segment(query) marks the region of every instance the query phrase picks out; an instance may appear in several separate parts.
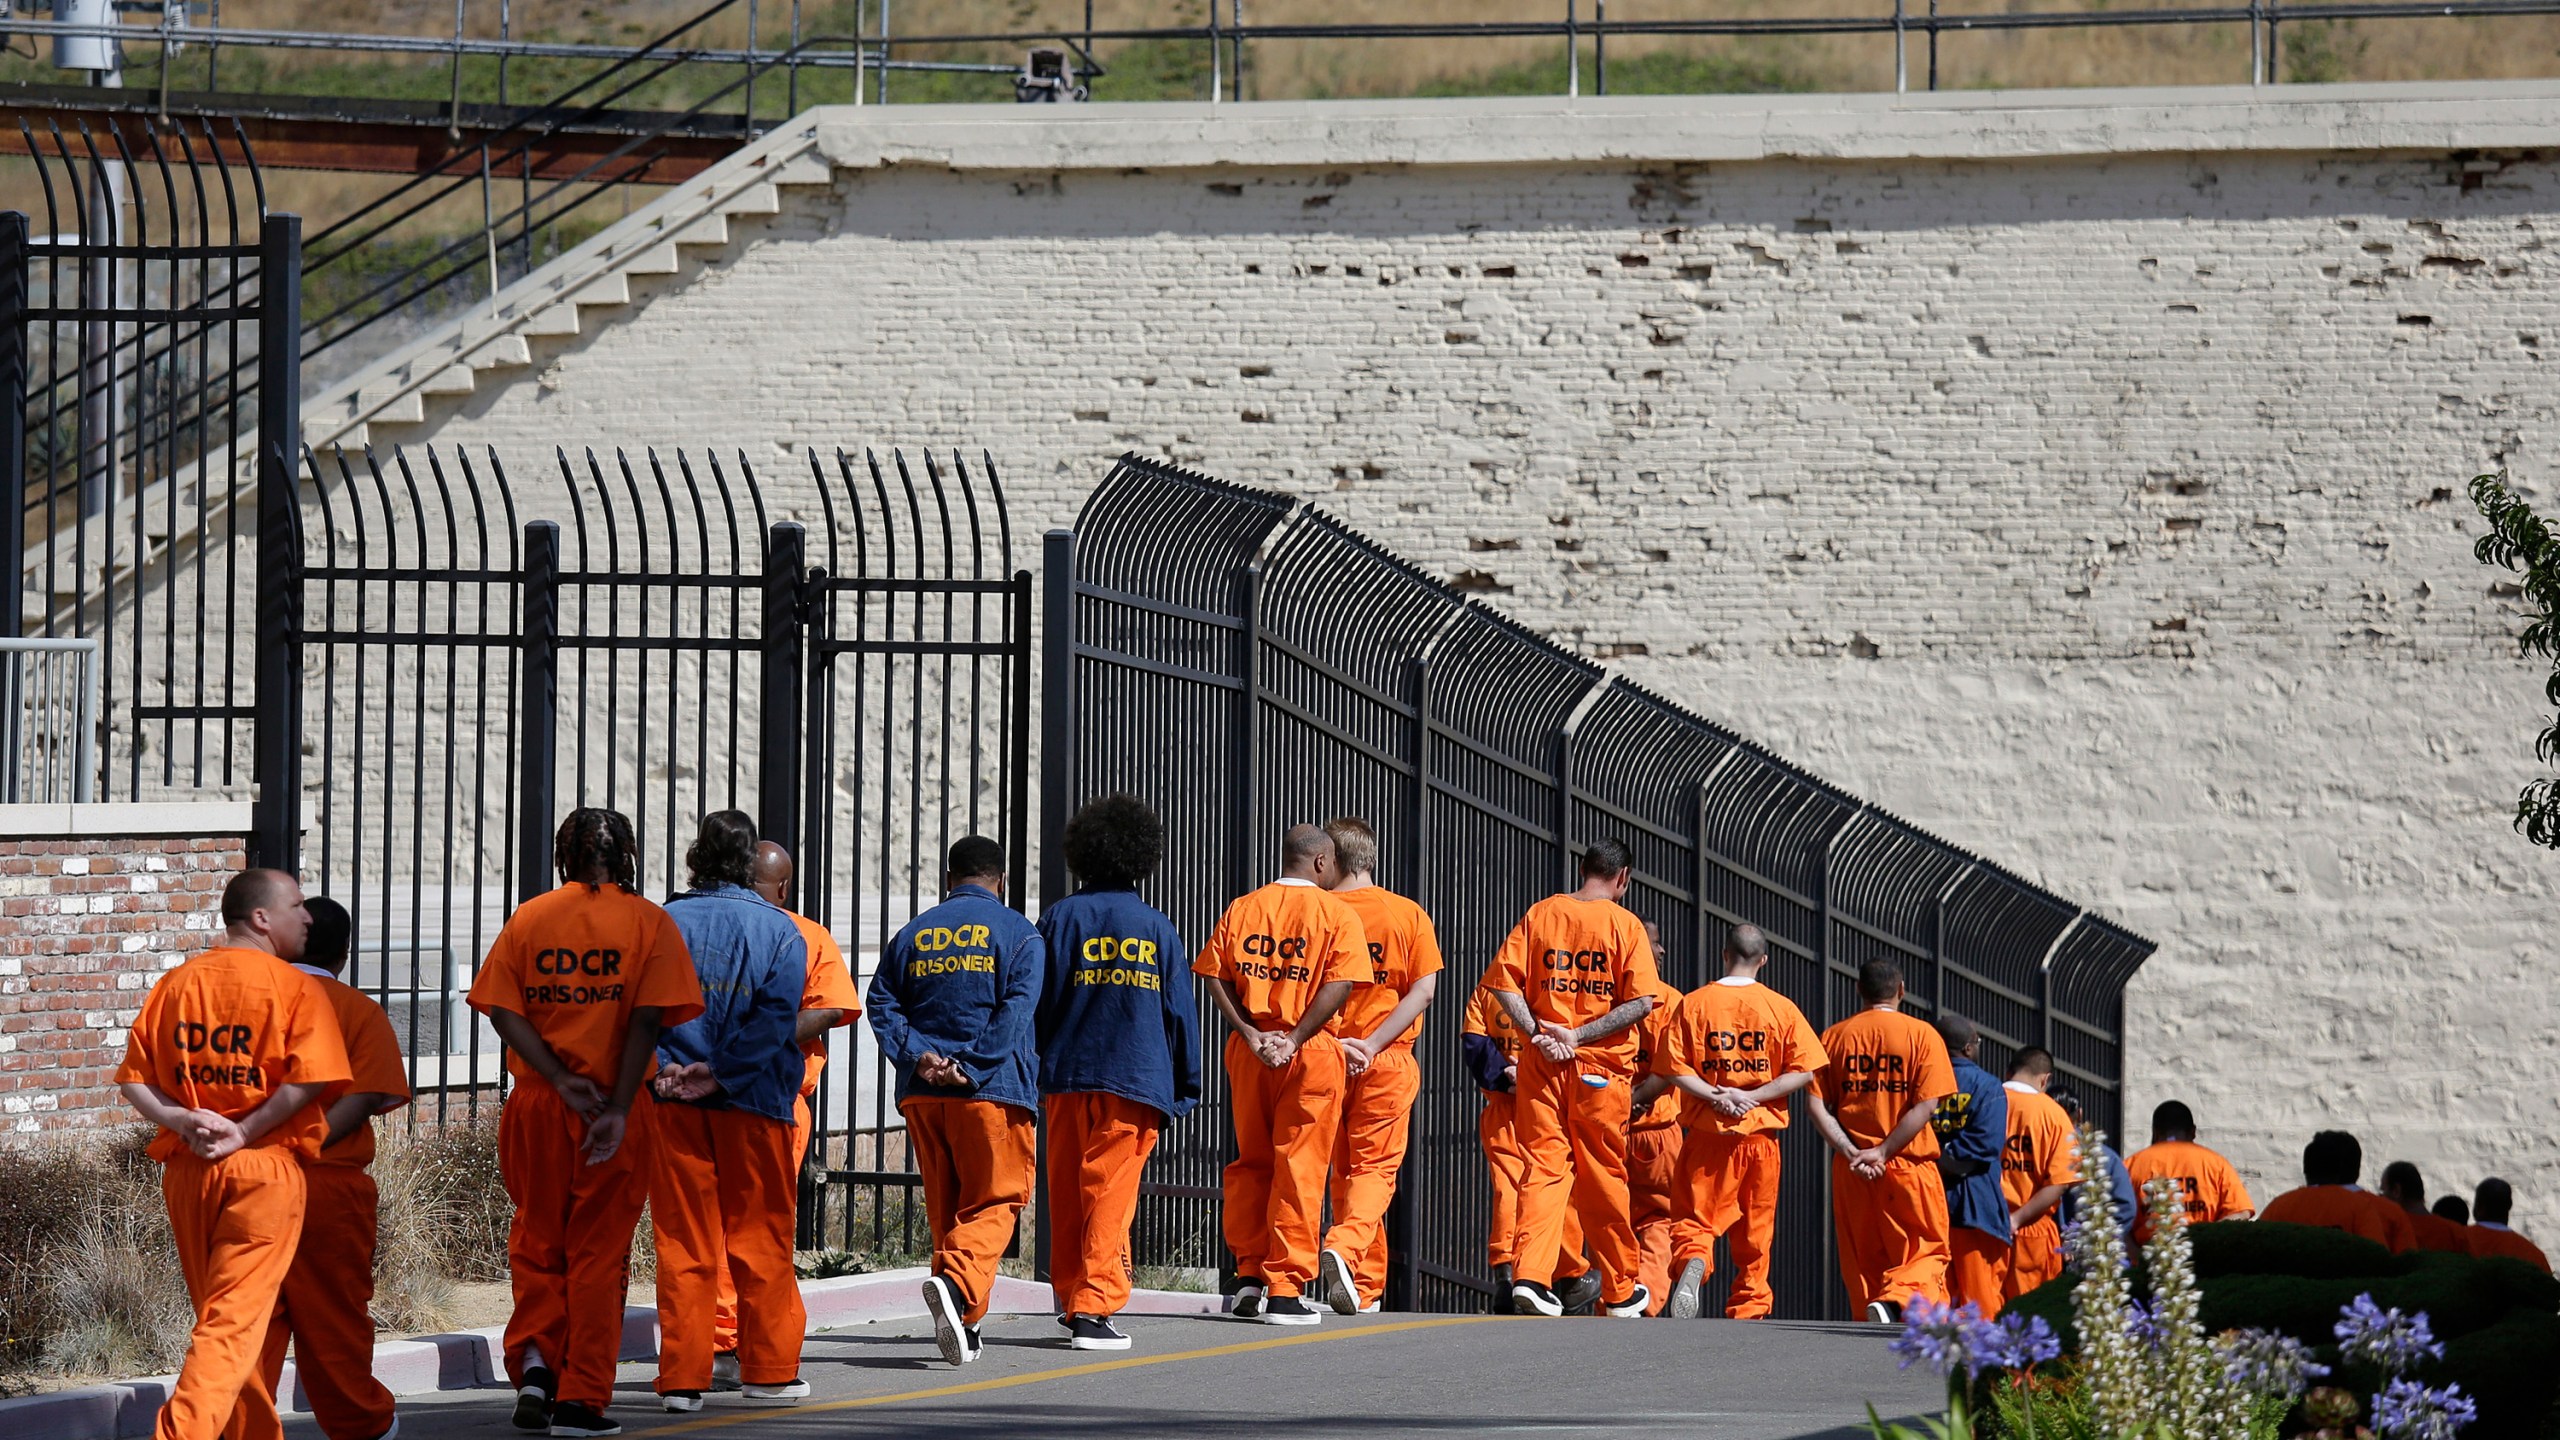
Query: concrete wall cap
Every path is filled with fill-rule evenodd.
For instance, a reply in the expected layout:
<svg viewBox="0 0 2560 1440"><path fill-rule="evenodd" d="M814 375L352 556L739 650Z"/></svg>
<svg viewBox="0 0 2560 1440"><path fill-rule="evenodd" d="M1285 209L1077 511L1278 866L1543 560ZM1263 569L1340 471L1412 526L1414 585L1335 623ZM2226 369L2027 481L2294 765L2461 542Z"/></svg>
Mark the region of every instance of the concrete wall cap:
<svg viewBox="0 0 2560 1440"><path fill-rule="evenodd" d="M2086 154L2416 150L2537 147L2560 143L2560 82L2538 81L1731 96L1641 96L1258 102L1231 104L1129 102L1027 107L993 105L831 106L814 111L822 154L843 169L934 163L958 169L1098 170L1342 164L1483 165L1572 162L1693 163L1789 158L1986 160Z"/></svg>
<svg viewBox="0 0 2560 1440"><path fill-rule="evenodd" d="M245 836L251 827L252 803L244 801L0 805L0 839L101 838L124 836Z"/></svg>

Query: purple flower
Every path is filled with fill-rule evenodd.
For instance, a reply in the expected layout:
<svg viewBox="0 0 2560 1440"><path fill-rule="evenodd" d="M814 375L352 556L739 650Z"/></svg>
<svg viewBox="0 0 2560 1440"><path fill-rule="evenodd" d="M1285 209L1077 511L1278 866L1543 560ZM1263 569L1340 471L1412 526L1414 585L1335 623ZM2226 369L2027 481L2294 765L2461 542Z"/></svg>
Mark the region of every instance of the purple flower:
<svg viewBox="0 0 2560 1440"><path fill-rule="evenodd" d="M1986 1334L1977 1358L1978 1368L2026 1369L2056 1358L2060 1352L2059 1338L2043 1318L2011 1312L1985 1328Z"/></svg>
<svg viewBox="0 0 2560 1440"><path fill-rule="evenodd" d="M1923 1363L1942 1378L1960 1373L1968 1377L2002 1362L1994 1358L2005 1342L2001 1328L1982 1319L1979 1307L1972 1302L1956 1307L1916 1297L1906 1307L1904 1331L1890 1344L1902 1369Z"/></svg>
<svg viewBox="0 0 2560 1440"><path fill-rule="evenodd" d="M2477 1418L2477 1405L2455 1385L2439 1390L2427 1388L2414 1380L2396 1379L2373 1399L2373 1427L2380 1440L2452 1440L2457 1432Z"/></svg>
<svg viewBox="0 0 2560 1440"><path fill-rule="evenodd" d="M2152 1312L2141 1301L2129 1301L2126 1306L2126 1333L2134 1343L2146 1349L2157 1350L2163 1341L2164 1334Z"/></svg>
<svg viewBox="0 0 2560 1440"><path fill-rule="evenodd" d="M2334 1331L2347 1361L2369 1364L2388 1376L2400 1375L2422 1360L2442 1357L2443 1347L2434 1341L2426 1314L2405 1315L2398 1308L2382 1309L2367 1292L2342 1308Z"/></svg>
<svg viewBox="0 0 2560 1440"><path fill-rule="evenodd" d="M2231 1385L2252 1397L2294 1399L2303 1395L2309 1381L2327 1376L2330 1368L2312 1361L2307 1347L2289 1335L2253 1329L2230 1332L2222 1338L2219 1347Z"/></svg>

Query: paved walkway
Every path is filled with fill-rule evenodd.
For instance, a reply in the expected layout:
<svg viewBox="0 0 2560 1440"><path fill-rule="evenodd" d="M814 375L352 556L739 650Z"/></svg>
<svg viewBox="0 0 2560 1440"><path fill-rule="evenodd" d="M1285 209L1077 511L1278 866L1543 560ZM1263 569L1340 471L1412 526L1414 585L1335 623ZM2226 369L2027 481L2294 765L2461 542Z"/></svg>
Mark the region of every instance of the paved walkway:
<svg viewBox="0 0 2560 1440"><path fill-rule="evenodd" d="M1943 1402L1930 1376L1896 1371L1882 1328L1775 1323L1561 1320L1380 1315L1293 1330L1209 1317L1128 1317L1136 1348L1118 1355L1070 1352L1047 1316L991 1317L985 1358L961 1370L941 1363L922 1319L865 1325L810 1336L803 1365L815 1395L797 1410L746 1409L734 1395L719 1395L697 1416L664 1415L649 1394L651 1366L624 1365L614 1412L631 1436L723 1435L728 1440L833 1436L849 1431L929 1437L1289 1437L1515 1434L1799 1440L1864 1437L1867 1403L1888 1417L1911 1416ZM507 1392L483 1389L403 1400L403 1440L481 1440L510 1435ZM316 1437L307 1416L289 1422L293 1440Z"/></svg>

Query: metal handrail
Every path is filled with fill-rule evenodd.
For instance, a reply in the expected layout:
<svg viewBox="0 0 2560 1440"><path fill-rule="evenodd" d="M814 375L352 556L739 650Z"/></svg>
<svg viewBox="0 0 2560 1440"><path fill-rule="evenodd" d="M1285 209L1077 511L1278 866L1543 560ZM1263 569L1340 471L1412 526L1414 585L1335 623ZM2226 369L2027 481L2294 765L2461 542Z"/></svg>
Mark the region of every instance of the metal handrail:
<svg viewBox="0 0 2560 1440"><path fill-rule="evenodd" d="M98 718L102 708L101 640L94 638L62 639L0 636L0 803L91 803L98 775ZM63 686L51 680L31 688L28 678L29 662L21 657L47 654L77 654L82 675L76 686ZM30 698L36 700L40 717L68 705L72 717L68 747L43 743L54 734L29 726L26 712Z"/></svg>

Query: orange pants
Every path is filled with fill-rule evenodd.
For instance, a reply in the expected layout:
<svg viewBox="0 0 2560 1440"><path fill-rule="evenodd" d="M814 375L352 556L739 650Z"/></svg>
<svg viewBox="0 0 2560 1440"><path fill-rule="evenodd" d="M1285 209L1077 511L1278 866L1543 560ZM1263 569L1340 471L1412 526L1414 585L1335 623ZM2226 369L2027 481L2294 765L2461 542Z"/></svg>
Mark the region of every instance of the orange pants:
<svg viewBox="0 0 2560 1440"><path fill-rule="evenodd" d="M713 1349L720 1353L732 1353L738 1349L738 1296L725 1251L718 1258L716 1266L716 1297L713 1318ZM795 1099L791 1130L793 1163L795 1177L805 1164L812 1123L809 1095L805 1093ZM797 1188L795 1179L794 1194L796 1203Z"/></svg>
<svg viewBox="0 0 2560 1440"><path fill-rule="evenodd" d="M1578 1211L1603 1283L1603 1303L1623 1302L1635 1283L1641 1255L1633 1229L1627 1170L1627 1141L1631 1093L1627 1078L1599 1071L1609 1082L1598 1089L1583 1083L1581 1061L1553 1064L1531 1048L1523 1050L1517 1071L1516 1132L1525 1160L1520 1199L1521 1242L1514 1263L1515 1279L1552 1285L1563 1243L1567 1213Z"/></svg>
<svg viewBox="0 0 2560 1440"><path fill-rule="evenodd" d="M1223 1230L1239 1276L1265 1284L1271 1297L1302 1295L1316 1273L1327 1172L1342 1111L1346 1067L1336 1039L1321 1033L1310 1039L1288 1066L1270 1069L1235 1035L1228 1036L1225 1059L1239 1157L1223 1171Z"/></svg>
<svg viewBox="0 0 2560 1440"><path fill-rule="evenodd" d="M183 1152L165 1162L163 1190L183 1276L196 1318L180 1373L154 1424L154 1440L209 1440L228 1433L240 1440L281 1440L283 1432L273 1393L260 1368L264 1344L302 1232L308 1187L297 1157L277 1147L243 1149L212 1163Z"/></svg>
<svg viewBox="0 0 2560 1440"><path fill-rule="evenodd" d="M1861 1180L1850 1169L1846 1157L1833 1156L1834 1207L1842 1278L1854 1310L1879 1300L1900 1304L1918 1296L1944 1303L1949 1262L1949 1220L1942 1181L1934 1161L1915 1161L1899 1155L1888 1161L1881 1180Z"/></svg>
<svg viewBox="0 0 2560 1440"><path fill-rule="evenodd" d="M2013 1300L2047 1283L2063 1273L2065 1260L2056 1218L2049 1213L2017 1233L2010 1253L2003 1289L2004 1298Z"/></svg>
<svg viewBox="0 0 2560 1440"><path fill-rule="evenodd" d="M314 1164L304 1170L308 1197L300 1243L281 1290L277 1312L267 1331L260 1369L265 1392L276 1394L290 1338L299 1382L320 1431L330 1440L375 1440L389 1430L395 1414L394 1396L373 1375L374 1323L370 1312L377 1245L378 1191L368 1171L353 1166ZM228 1440L248 1440L237 1412Z"/></svg>
<svg viewBox="0 0 2560 1440"><path fill-rule="evenodd" d="M1951 1254L1947 1284L1950 1305L1975 1304L1984 1318L1995 1318L2005 1305L2011 1245L1997 1236L1966 1226L1953 1226L1950 1231Z"/></svg>
<svg viewBox="0 0 2560 1440"><path fill-rule="evenodd" d="M527 1347L536 1348L557 1377L557 1400L602 1411L610 1401L621 1344L632 1234L648 1198L657 1126L656 1107L644 1090L635 1099L620 1148L603 1165L587 1164L579 1154L587 1126L546 1083L517 1084L502 1110L499 1143L502 1178L516 1208L507 1245L515 1306L503 1337L504 1359L511 1382L521 1385Z"/></svg>
<svg viewBox="0 0 2560 1440"><path fill-rule="evenodd" d="M1512 1265L1519 1251L1519 1222L1518 1199L1526 1161L1517 1139L1515 1095L1510 1092L1488 1092L1479 1119L1479 1133L1492 1185L1492 1202L1487 1245L1488 1267ZM1584 1238L1579 1215L1568 1208L1558 1264L1559 1273L1574 1274L1584 1269Z"/></svg>
<svg viewBox="0 0 2560 1440"><path fill-rule="evenodd" d="M1163 1115L1152 1106L1101 1091L1049 1095L1045 1102L1049 1147L1050 1279L1056 1313L1108 1318L1126 1305L1131 1290L1130 1238L1143 1170L1157 1142Z"/></svg>
<svg viewBox="0 0 2560 1440"><path fill-rule="evenodd" d="M1702 1260L1713 1274L1715 1239L1725 1236L1735 1272L1726 1302L1728 1319L1760 1319L1769 1315L1774 1299L1768 1280L1782 1165L1780 1135L1773 1131L1742 1134L1702 1126L1688 1132L1680 1161L1681 1179L1673 1247L1676 1264L1683 1267L1692 1259Z"/></svg>
<svg viewBox="0 0 2560 1440"><path fill-rule="evenodd" d="M1647 1287L1650 1297L1647 1314L1659 1314L1667 1300L1675 1238L1676 1205L1683 1131L1673 1122L1638 1127L1630 1136L1627 1155L1632 1225L1639 1247L1638 1281ZM1675 1103L1668 1096L1658 1104Z"/></svg>
<svg viewBox="0 0 2560 1440"><path fill-rule="evenodd" d="M1035 1121L1029 1110L998 1102L954 1097L912 1096L900 1103L916 1164L922 1178L932 1243L932 1270L953 1286L962 1304L964 1324L976 1327L986 1312L998 1263L1015 1240L1018 1215L1031 1196L1035 1169Z"/></svg>
<svg viewBox="0 0 2560 1440"><path fill-rule="evenodd" d="M1330 1194L1334 1224L1323 1234L1322 1247L1340 1252L1351 1267L1362 1303L1377 1301L1383 1293L1389 1256L1384 1224L1408 1147L1410 1113L1420 1090L1419 1068L1409 1047L1398 1046L1379 1053L1361 1075L1346 1078L1347 1097L1333 1152Z"/></svg>
<svg viewBox="0 0 2560 1440"><path fill-rule="evenodd" d="M763 1385L785 1384L798 1377L806 1316L793 1265L797 1187L790 1125L751 1112L669 1104L659 1107L657 1147L650 1182L650 1209L657 1252L657 1294L661 1338L656 1389L660 1392L709 1390L712 1380L714 1303L723 1267L739 1287L737 1348L742 1382Z"/></svg>

